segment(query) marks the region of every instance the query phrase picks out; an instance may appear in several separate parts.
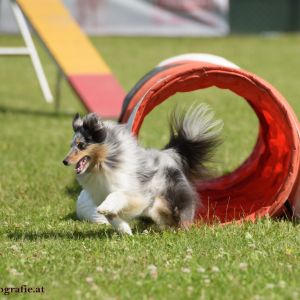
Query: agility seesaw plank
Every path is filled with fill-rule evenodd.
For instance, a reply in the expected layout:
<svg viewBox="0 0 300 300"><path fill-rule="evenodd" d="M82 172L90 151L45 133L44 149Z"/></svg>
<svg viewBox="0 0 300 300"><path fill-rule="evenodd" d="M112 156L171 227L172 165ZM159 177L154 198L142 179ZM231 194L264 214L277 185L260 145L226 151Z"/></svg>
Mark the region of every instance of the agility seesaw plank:
<svg viewBox="0 0 300 300"><path fill-rule="evenodd" d="M95 112L106 118L115 118L119 116L123 99L125 94L122 88L103 59L96 50L85 35L64 6L59 0L17 0L18 4L30 23L46 46L49 51L88 111Z"/></svg>

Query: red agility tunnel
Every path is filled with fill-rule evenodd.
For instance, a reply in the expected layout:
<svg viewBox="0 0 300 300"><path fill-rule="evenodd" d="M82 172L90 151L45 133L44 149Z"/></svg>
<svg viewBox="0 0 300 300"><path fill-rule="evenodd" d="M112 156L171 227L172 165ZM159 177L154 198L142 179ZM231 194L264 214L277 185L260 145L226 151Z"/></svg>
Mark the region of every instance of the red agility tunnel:
<svg viewBox="0 0 300 300"><path fill-rule="evenodd" d="M177 92L187 92L212 87L230 90L248 102L259 119L260 127L256 144L251 154L244 163L230 174L211 180L197 183L197 190L204 206L197 212L197 218L209 222L217 220L223 223L230 222L234 220L254 220L265 215L276 216L283 212L285 207L289 207L291 211L296 207L299 167L299 130L298 121L293 111L285 99L272 85L255 75L247 71L232 67L226 67L206 62L192 61L187 60L159 66L142 78L127 96L124 102L120 122L127 123L134 134L138 134L144 119L155 107Z"/></svg>

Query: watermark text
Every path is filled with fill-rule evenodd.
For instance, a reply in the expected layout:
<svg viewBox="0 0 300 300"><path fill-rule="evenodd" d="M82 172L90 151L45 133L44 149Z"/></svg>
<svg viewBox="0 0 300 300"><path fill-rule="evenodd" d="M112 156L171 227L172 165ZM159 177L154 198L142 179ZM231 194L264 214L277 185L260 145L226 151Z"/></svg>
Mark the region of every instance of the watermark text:
<svg viewBox="0 0 300 300"><path fill-rule="evenodd" d="M5 295L23 293L44 293L45 291L44 287L30 287L26 285L22 285L18 287L0 287L0 293Z"/></svg>

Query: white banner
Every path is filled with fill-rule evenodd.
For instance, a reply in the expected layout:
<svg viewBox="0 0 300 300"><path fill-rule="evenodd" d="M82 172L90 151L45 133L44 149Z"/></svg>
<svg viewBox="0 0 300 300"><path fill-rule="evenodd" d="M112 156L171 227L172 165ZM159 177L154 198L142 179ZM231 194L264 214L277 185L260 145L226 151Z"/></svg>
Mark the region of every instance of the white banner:
<svg viewBox="0 0 300 300"><path fill-rule="evenodd" d="M162 36L217 36L226 35L229 31L228 18L229 4L229 0L63 0L66 6L77 21L88 34L95 35L139 35L143 36L147 35ZM12 15L9 10L8 0L3 0L0 9L0 31L12 32L16 32L17 28Z"/></svg>

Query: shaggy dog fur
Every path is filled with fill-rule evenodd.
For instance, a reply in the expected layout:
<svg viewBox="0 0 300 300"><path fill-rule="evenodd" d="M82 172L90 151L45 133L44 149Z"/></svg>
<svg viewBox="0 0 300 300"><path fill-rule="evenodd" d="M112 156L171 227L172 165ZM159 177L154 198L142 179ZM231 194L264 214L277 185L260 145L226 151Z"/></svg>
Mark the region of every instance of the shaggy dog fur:
<svg viewBox="0 0 300 300"><path fill-rule="evenodd" d="M208 177L208 171L204 165L211 157L214 150L219 143L219 135L222 128L222 121L213 119L214 115L207 105L201 104L179 114L175 109L170 120L170 138L168 144L161 150L143 148L139 146L136 139L128 130L125 125L115 124L108 121L102 121L100 117L95 114L89 114L82 119L77 114L73 121L74 135L70 151L62 162L66 165L74 165L77 178L83 189L79 198L80 202L92 203L97 209L101 223L109 222L119 233L132 234L131 229L128 223L133 218L143 216L150 217L160 228L171 227L182 227L187 228L193 221L196 209L200 202L194 188L194 181ZM88 215L81 218L89 219Z"/></svg>

